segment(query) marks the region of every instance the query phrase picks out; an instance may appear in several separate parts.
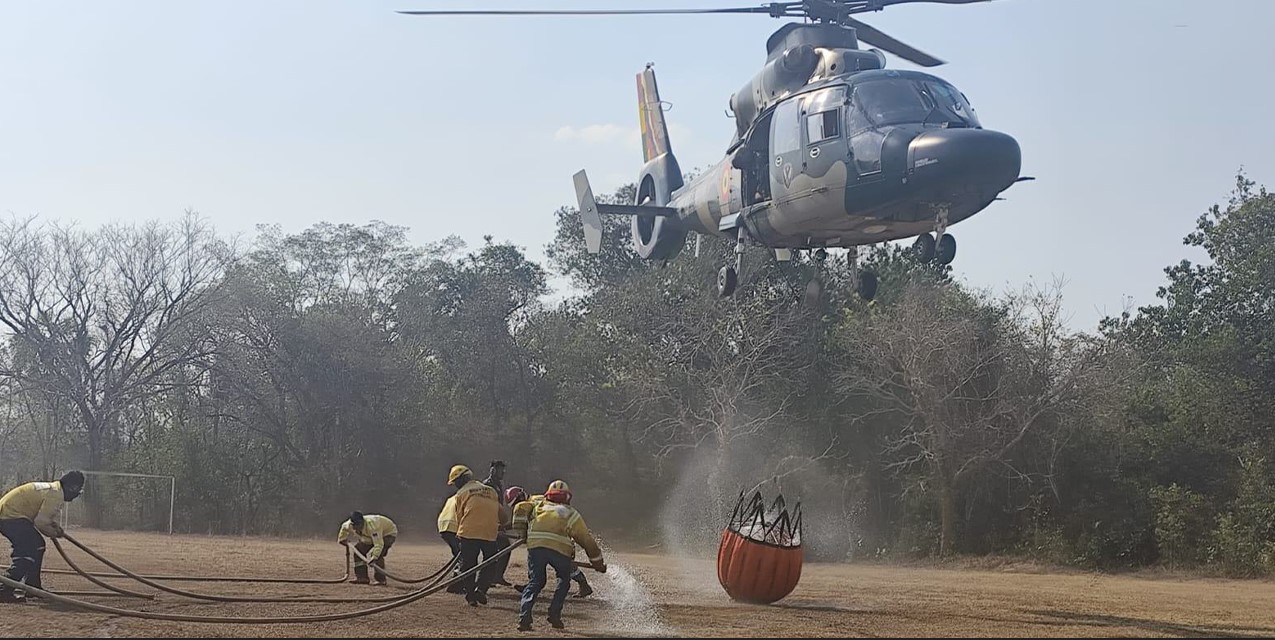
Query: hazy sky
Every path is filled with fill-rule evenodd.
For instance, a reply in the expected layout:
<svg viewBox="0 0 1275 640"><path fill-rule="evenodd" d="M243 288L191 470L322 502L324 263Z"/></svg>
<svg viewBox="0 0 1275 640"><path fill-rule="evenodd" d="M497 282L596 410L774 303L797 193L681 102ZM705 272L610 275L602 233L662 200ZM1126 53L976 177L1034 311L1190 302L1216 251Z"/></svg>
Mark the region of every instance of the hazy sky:
<svg viewBox="0 0 1275 640"><path fill-rule="evenodd" d="M571 174L586 167L598 194L633 180L640 164L634 76L647 61L655 62L662 98L669 102L672 144L684 169L709 165L721 156L733 130L726 103L765 59L764 39L782 23L765 16L669 16L493 18L403 16L397 9L695 7L736 6L727 0L499 0L463 2L434 0L98 1L88 3L7 2L0 4L0 210L99 225L108 221L176 217L187 207L208 215L223 232L251 232L257 223L278 223L291 232L318 221L363 223L374 218L409 227L419 243L456 233L474 246L487 234L517 243L538 259L553 233L553 210L574 201ZM1190 255L1180 241L1210 204L1224 202L1241 165L1258 181L1275 187L1275 40L1275 0L999 0L970 6L904 5L861 17L871 24L950 63L934 70L968 95L985 126L1015 135L1023 148L1024 172L1038 181L1016 185L983 213L950 229L958 239L957 273L971 284L996 290L1063 275L1073 324L1086 328L1125 305L1152 303L1164 266ZM890 55L891 67L916 68Z"/></svg>

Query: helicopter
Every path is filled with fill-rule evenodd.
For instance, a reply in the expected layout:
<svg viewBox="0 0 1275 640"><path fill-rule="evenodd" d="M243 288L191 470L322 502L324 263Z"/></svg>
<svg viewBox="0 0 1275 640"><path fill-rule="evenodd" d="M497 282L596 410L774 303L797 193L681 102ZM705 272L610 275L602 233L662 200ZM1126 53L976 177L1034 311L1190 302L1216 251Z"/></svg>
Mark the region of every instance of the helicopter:
<svg viewBox="0 0 1275 640"><path fill-rule="evenodd" d="M885 50L925 68L945 64L851 16L905 3L970 4L989 0L801 0L757 6L699 9L524 10L506 11L399 11L411 15L509 15L754 14L805 19L784 24L766 40L766 62L728 101L735 129L722 159L686 183L672 148L653 67L649 62L637 75L638 112L644 161L632 204L599 204L584 169L573 176L586 248L592 255L601 251L602 215L630 215L633 247L642 260L668 261L683 252L689 232L735 239L734 264L723 266L717 274L718 294L727 298L736 291L746 245L759 245L773 252L776 261L791 261L794 251L805 251L822 264L829 248L846 248L854 286L863 299L873 300L879 283L875 273L858 267L858 248L916 236L912 249L921 261L950 264L956 256L956 240L946 229L982 211L1016 182L1035 179L1021 176L1021 149L1009 134L983 128L967 97L949 82L923 71L886 69ZM861 50L860 41L877 48Z"/></svg>

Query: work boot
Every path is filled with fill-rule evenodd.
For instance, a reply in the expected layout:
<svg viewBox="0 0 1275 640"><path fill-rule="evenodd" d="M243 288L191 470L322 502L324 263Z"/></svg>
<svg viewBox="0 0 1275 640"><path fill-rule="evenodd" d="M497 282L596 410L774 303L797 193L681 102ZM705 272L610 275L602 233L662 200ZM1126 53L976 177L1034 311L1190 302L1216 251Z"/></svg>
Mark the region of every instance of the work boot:
<svg viewBox="0 0 1275 640"><path fill-rule="evenodd" d="M11 603L16 604L25 602L25 598L18 595L11 589L0 591L0 603Z"/></svg>
<svg viewBox="0 0 1275 640"><path fill-rule="evenodd" d="M365 564L362 566L355 566L355 579L349 581L354 584L369 584L368 570Z"/></svg>
<svg viewBox="0 0 1275 640"><path fill-rule="evenodd" d="M577 598L585 598L591 595L594 591L587 581L583 580L579 580L579 591L572 597Z"/></svg>
<svg viewBox="0 0 1275 640"><path fill-rule="evenodd" d="M532 626L530 618L519 618L518 629L520 631L532 631Z"/></svg>
<svg viewBox="0 0 1275 640"><path fill-rule="evenodd" d="M485 590L480 590L475 592L476 598L480 604L484 605L488 604L488 600L487 595Z"/></svg>
<svg viewBox="0 0 1275 640"><path fill-rule="evenodd" d="M560 615L549 615L548 620L551 626L556 629L564 629L565 627Z"/></svg>

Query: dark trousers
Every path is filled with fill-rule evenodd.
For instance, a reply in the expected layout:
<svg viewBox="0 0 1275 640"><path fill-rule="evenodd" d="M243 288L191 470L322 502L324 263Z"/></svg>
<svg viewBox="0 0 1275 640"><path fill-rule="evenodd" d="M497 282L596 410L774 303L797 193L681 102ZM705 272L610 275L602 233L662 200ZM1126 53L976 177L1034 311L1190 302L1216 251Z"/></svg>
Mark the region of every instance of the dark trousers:
<svg viewBox="0 0 1275 640"><path fill-rule="evenodd" d="M479 565L479 554L484 561L496 554L498 550L497 543L493 541L476 540L460 537L459 541L461 550L461 574ZM480 571L475 582L475 576L469 576L460 582L462 592L466 593L477 592L486 593L493 582L496 575L497 564L493 563Z"/></svg>
<svg viewBox="0 0 1275 640"><path fill-rule="evenodd" d="M372 561L373 566L385 570L385 559L388 555L396 538L395 536L385 536L382 552L377 558ZM368 572L367 565L361 560L356 558L354 566L357 579L364 581L368 580ZM365 556L373 549L373 544L361 542L355 546L355 549ZM376 581L383 584L386 583L387 579L383 571L376 571Z"/></svg>
<svg viewBox="0 0 1275 640"><path fill-rule="evenodd" d="M510 561L512 553L506 555L496 562L496 567L493 572L494 576L493 583L504 581L504 577ZM495 542L497 552L501 551L510 546L511 542L509 538L504 532L499 532Z"/></svg>
<svg viewBox="0 0 1275 640"><path fill-rule="evenodd" d="M30 586L42 589L41 574L42 561L45 550L45 539L37 530L32 522L24 518L0 520L0 533L12 543L12 562L5 576L12 580L23 581ZM13 589L6 585L0 585L0 593L12 593Z"/></svg>
<svg viewBox="0 0 1275 640"><path fill-rule="evenodd" d="M460 553L460 544L457 536L454 532L444 531L439 534L448 545L451 550L453 557Z"/></svg>
<svg viewBox="0 0 1275 640"><path fill-rule="evenodd" d="M523 590L520 605L520 621L530 621L533 607L541 591L547 584L547 568L552 565L557 577L557 584L551 600L548 613L551 619L560 617L571 586L571 576L577 569L572 558L548 548L533 548L528 550L528 583Z"/></svg>

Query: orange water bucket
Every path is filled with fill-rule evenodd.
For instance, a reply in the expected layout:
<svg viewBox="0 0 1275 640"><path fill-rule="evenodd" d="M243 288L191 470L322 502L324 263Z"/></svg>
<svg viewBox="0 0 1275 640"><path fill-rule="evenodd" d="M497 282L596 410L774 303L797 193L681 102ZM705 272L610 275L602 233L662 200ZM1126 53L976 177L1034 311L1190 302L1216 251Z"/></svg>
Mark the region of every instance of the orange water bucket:
<svg viewBox="0 0 1275 640"><path fill-rule="evenodd" d="M800 504L796 505L793 516L786 510L782 496L778 496L768 510L758 492L746 503L742 493L728 526L723 530L717 556L717 569L719 582L730 598L736 601L757 604L768 604L781 600L792 592L800 579L803 561L803 550L801 546L801 521Z"/></svg>

